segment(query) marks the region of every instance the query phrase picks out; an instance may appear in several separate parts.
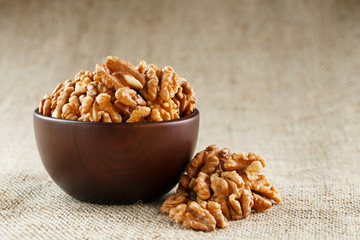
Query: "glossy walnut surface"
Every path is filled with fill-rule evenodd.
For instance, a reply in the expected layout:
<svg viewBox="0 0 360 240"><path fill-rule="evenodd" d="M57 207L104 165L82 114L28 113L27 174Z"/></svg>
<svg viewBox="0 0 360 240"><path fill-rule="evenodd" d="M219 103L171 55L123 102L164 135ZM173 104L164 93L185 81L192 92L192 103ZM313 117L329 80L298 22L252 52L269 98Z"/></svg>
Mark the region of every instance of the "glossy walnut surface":
<svg viewBox="0 0 360 240"><path fill-rule="evenodd" d="M146 202L154 200L162 196L174 187L178 181L187 164L193 155L197 142L199 126L199 112L196 108L191 115L175 120L161 122L143 123L100 123L64 120L41 115L36 108L33 115L35 136L39 153L46 170L55 183L67 193L75 198L83 201L106 204L113 204L117 203L126 204L135 202L140 200Z"/></svg>

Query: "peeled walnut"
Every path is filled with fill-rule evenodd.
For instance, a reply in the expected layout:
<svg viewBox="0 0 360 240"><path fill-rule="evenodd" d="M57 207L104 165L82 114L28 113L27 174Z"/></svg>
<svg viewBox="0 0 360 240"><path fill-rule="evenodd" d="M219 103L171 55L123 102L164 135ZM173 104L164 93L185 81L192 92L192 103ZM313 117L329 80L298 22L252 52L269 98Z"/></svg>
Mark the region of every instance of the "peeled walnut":
<svg viewBox="0 0 360 240"><path fill-rule="evenodd" d="M151 64L148 66L145 61L141 61L139 65L135 68L145 75L145 80L146 82L144 87L140 92L143 97L148 101L155 101L157 97L160 88L159 85L159 75L161 78L161 69L158 69L155 65Z"/></svg>
<svg viewBox="0 0 360 240"><path fill-rule="evenodd" d="M180 204L175 207L170 209L169 212L169 217L178 223L182 223L184 222L186 218L187 206L186 204Z"/></svg>
<svg viewBox="0 0 360 240"><path fill-rule="evenodd" d="M179 89L180 85L180 81L178 76L171 67L167 66L159 73L159 71L155 65L148 65L144 71L147 80L146 84L146 88L139 92L148 100L147 104L152 110L149 119L151 121L160 121L176 119L180 117L180 107L177 100L174 98ZM159 76L161 77L159 80Z"/></svg>
<svg viewBox="0 0 360 240"><path fill-rule="evenodd" d="M52 93L51 98L52 98L51 111L52 113L56 107L57 103L58 105L58 100L61 94L64 92L65 88L74 88L75 84L72 80L68 79L63 83L58 84ZM67 99L66 99L64 104L66 103Z"/></svg>
<svg viewBox="0 0 360 240"><path fill-rule="evenodd" d="M194 192L196 192L198 198L202 200L206 200L210 198L211 195L210 190L210 179L208 175L202 172L199 172L197 179L193 178L189 184L191 189L193 189ZM191 183L194 182L194 184ZM195 186L190 186L193 185Z"/></svg>
<svg viewBox="0 0 360 240"><path fill-rule="evenodd" d="M220 204L222 213L227 217L230 215L227 199L229 194L229 190L228 186L227 181L222 178L218 177L218 175L217 174L213 174L211 177L211 189L212 189L214 193L212 198L213 200L214 201Z"/></svg>
<svg viewBox="0 0 360 240"><path fill-rule="evenodd" d="M83 76L86 76L90 78L91 79L93 79L94 75L95 74L91 72L86 70L81 70L81 71L76 74L75 74L74 78L74 82L76 83L81 80L82 75Z"/></svg>
<svg viewBox="0 0 360 240"><path fill-rule="evenodd" d="M73 97L75 89L75 82L71 80L66 80L65 82L57 85L53 92L51 96L47 95L41 100L39 108L39 113L56 118L60 118L72 120L77 120L79 113L79 108L78 99Z"/></svg>
<svg viewBox="0 0 360 240"><path fill-rule="evenodd" d="M138 66L135 67L136 70L142 74L145 74L146 71L148 66L145 60L141 60Z"/></svg>
<svg viewBox="0 0 360 240"><path fill-rule="evenodd" d="M187 175L182 175L179 182L179 185L176 191L178 193L185 193L189 191L190 179Z"/></svg>
<svg viewBox="0 0 360 240"><path fill-rule="evenodd" d="M122 119L120 114L116 111L111 101L111 96L106 93L102 93L94 97L88 95L83 97L79 97L81 105L79 108L80 116L78 119L80 121L103 122L121 122Z"/></svg>
<svg viewBox="0 0 360 240"><path fill-rule="evenodd" d="M273 206L272 205L271 200L263 196L261 196L255 193L253 193L254 204L252 208L256 211L259 212L265 211L266 210Z"/></svg>
<svg viewBox="0 0 360 240"><path fill-rule="evenodd" d="M110 89L114 89L116 90L125 86L124 83L110 73L109 69L106 68L106 66L99 64L97 64L96 67L96 73L93 80L104 83L106 87L107 87Z"/></svg>
<svg viewBox="0 0 360 240"><path fill-rule="evenodd" d="M111 96L111 102L115 102L116 98L115 97L115 91L113 89L109 89L106 85L101 82L94 82L96 81L93 82L96 87L99 94L101 93L105 93ZM92 95L90 94L89 93L89 87L88 89L88 95Z"/></svg>
<svg viewBox="0 0 360 240"><path fill-rule="evenodd" d="M229 225L227 220L222 213L221 209L221 205L213 201L209 201L207 205L207 208L211 215L213 215L216 221L216 226L220 227L221 228L225 228Z"/></svg>
<svg viewBox="0 0 360 240"><path fill-rule="evenodd" d="M195 99L193 88L185 79L182 79L181 82L180 86L174 100L176 102L179 107L180 117L188 115L194 111L195 107L196 100Z"/></svg>
<svg viewBox="0 0 360 240"><path fill-rule="evenodd" d="M90 116L90 111L93 106L94 98L90 96L83 96L85 97L80 97L79 99L81 103L81 105L79 109L80 111L80 115L81 115L79 119L77 120L86 121L91 121Z"/></svg>
<svg viewBox="0 0 360 240"><path fill-rule="evenodd" d="M80 72L77 77L80 79L75 83L75 94L79 95L78 96L87 92L87 88L88 84L92 82L93 80L93 75L91 72L85 71L84 72Z"/></svg>
<svg viewBox="0 0 360 240"><path fill-rule="evenodd" d="M147 104L146 103L140 95L134 90L127 87L123 87L118 89L115 94L116 100L114 104L115 109L123 115L124 119L128 122L137 122L144 121L146 117L150 114L150 109L147 107L143 107ZM130 120L128 119L131 118Z"/></svg>
<svg viewBox="0 0 360 240"><path fill-rule="evenodd" d="M258 194L267 198L273 200L278 203L282 202L281 201L281 197L279 193L274 187L270 187L270 183L265 175L259 175L257 180L252 180L248 178L246 174L241 175L245 182L245 186L249 187L252 191L254 191Z"/></svg>
<svg viewBox="0 0 360 240"><path fill-rule="evenodd" d="M243 153L234 153L230 155L226 155L220 158L222 163L222 168L225 170L230 171L235 170L239 171L243 171L248 175L249 179L251 179L256 180L259 173L262 169L262 168L266 166L266 161L259 155L250 152L247 156Z"/></svg>
<svg viewBox="0 0 360 240"><path fill-rule="evenodd" d="M62 110L63 106L67 103L71 93L74 92L74 88L72 87L64 87L60 92L58 97L52 102L54 106L52 112L51 111L51 116L55 118L61 118Z"/></svg>
<svg viewBox="0 0 360 240"><path fill-rule="evenodd" d="M130 116L133 110L134 109L130 107L123 104L119 101L115 101L114 103L114 107L116 110L116 111L120 113L124 121L126 121Z"/></svg>
<svg viewBox="0 0 360 240"><path fill-rule="evenodd" d="M139 65L135 68L140 72L145 75L146 84L143 90L141 90L141 94L145 97L146 100L151 101L155 101L158 96L162 101L167 101L173 98L178 91L180 86L181 80L171 67L167 66L162 70L158 68L153 64L147 65L145 61L141 61Z"/></svg>
<svg viewBox="0 0 360 240"><path fill-rule="evenodd" d="M211 231L215 230L216 222L215 218L210 213L207 209L202 208L198 203L191 201L193 202L189 202L185 216L185 221L184 219L183 226L186 228L191 228L200 230L208 232Z"/></svg>
<svg viewBox="0 0 360 240"><path fill-rule="evenodd" d="M39 109L39 113L44 115L49 116L51 115L51 110L52 100L51 98L47 93L42 99L40 103Z"/></svg>
<svg viewBox="0 0 360 240"><path fill-rule="evenodd" d="M230 217L234 220L240 219L242 216L246 218L250 215L252 205L253 205L251 192L243 188L244 184L239 184L239 188L235 182L237 177L234 176L234 181L227 179L223 179L223 173L220 178L216 173L211 176L211 187L214 193L213 200L221 205L221 209L223 213L226 217ZM237 175L237 173L232 171L233 175Z"/></svg>
<svg viewBox="0 0 360 240"><path fill-rule="evenodd" d="M181 116L185 116L193 112L195 108L195 99L192 87L186 80L178 76L171 67L167 66L162 70L154 65L153 64L147 65L145 61L141 61L139 65L135 68L141 73L144 74L146 82L144 88L140 90L140 94L149 102L147 104L152 110L150 117L150 121L159 121L179 118Z"/></svg>
<svg viewBox="0 0 360 240"><path fill-rule="evenodd" d="M94 80L103 82L109 89L113 89L117 90L123 87L128 87L136 89L142 89L145 84L145 77L140 73L128 62L121 59L117 57L112 56L108 56L105 63L96 65L96 72Z"/></svg>
<svg viewBox="0 0 360 240"><path fill-rule="evenodd" d="M132 111L129 118L125 121L128 123L143 122L144 122L145 118L149 116L151 109L147 107L143 106L141 107L139 107Z"/></svg>
<svg viewBox="0 0 360 240"><path fill-rule="evenodd" d="M144 122L146 118L150 115L151 109L147 107L145 107L146 104L142 97L133 90L129 88L120 88L116 93L116 99L117 99L114 104L115 108L123 115L124 120L126 120L126 122Z"/></svg>
<svg viewBox="0 0 360 240"><path fill-rule="evenodd" d="M221 173L221 177L227 182L228 189L227 193L228 199L228 203L231 219L236 220L241 219L241 217L247 218L250 214L253 203L251 192L246 188L244 188L245 183L239 174L234 171L229 172L225 172Z"/></svg>
<svg viewBox="0 0 360 240"><path fill-rule="evenodd" d="M160 97L163 101L167 101L175 96L175 95L178 91L180 86L180 80L178 76L170 66L166 66L162 71L162 76L160 84L160 89L159 93Z"/></svg>
<svg viewBox="0 0 360 240"><path fill-rule="evenodd" d="M209 145L205 150L198 153L195 156L186 167L186 172L190 179L191 178L195 177L200 171L205 173L209 175L217 171L221 167L219 164L219 158L223 150L219 149L217 145Z"/></svg>
<svg viewBox="0 0 360 240"><path fill-rule="evenodd" d="M95 97L100 93L98 89L98 85L101 83L93 81L89 83L86 87L86 95L93 97Z"/></svg>
<svg viewBox="0 0 360 240"><path fill-rule="evenodd" d="M253 161L250 165L246 167L244 171L247 175L249 179L254 180L258 178L258 174L259 174L263 167L260 161Z"/></svg>
<svg viewBox="0 0 360 240"><path fill-rule="evenodd" d="M135 107L139 105L141 106L145 106L146 104L146 103L140 95L134 90L128 87L125 87L118 89L115 94L117 101L118 101L127 106L131 107Z"/></svg>
<svg viewBox="0 0 360 240"><path fill-rule="evenodd" d="M80 121L94 122L98 122L102 120L103 113L99 111L98 104L93 97L81 95L79 98L81 105L79 109L80 111L80 117L77 119ZM107 120L107 118L103 119L106 120Z"/></svg>
<svg viewBox="0 0 360 240"><path fill-rule="evenodd" d="M68 103L63 106L62 111L61 117L64 119L71 120L78 120L80 113L79 109L80 105L78 97L74 95L69 98Z"/></svg>
<svg viewBox="0 0 360 240"><path fill-rule="evenodd" d="M53 91L51 96L52 98L52 100L56 100L60 95L61 92L67 87L73 87L75 86L75 82L69 79L67 80L63 83L59 83Z"/></svg>
<svg viewBox="0 0 360 240"><path fill-rule="evenodd" d="M241 176L235 171L226 171L221 173L221 177L234 183L235 183L236 187L238 188L242 188L245 184L245 183Z"/></svg>
<svg viewBox="0 0 360 240"><path fill-rule="evenodd" d="M240 201L242 209L244 219L245 218L246 218L250 215L252 206L253 206L254 202L253 203L253 198L252 194L250 190L246 188L242 188L241 190L241 194Z"/></svg>
<svg viewBox="0 0 360 240"><path fill-rule="evenodd" d="M170 209L169 213L169 217L178 223L183 223L184 228L191 228L200 230L205 231L213 231L216 225L221 228L225 228L228 226L228 222L221 212L220 207L218 203L212 201L206 202L205 201L200 204L191 200L188 204L181 203L175 207Z"/></svg>
<svg viewBox="0 0 360 240"><path fill-rule="evenodd" d="M112 120L109 114L109 113L102 111L100 111L99 114L101 117L100 117L102 122L112 122Z"/></svg>
<svg viewBox="0 0 360 240"><path fill-rule="evenodd" d="M176 194L167 198L160 208L160 212L164 213L165 214L169 214L170 210L173 208L174 208L183 203L187 203L188 200L187 199L188 194L186 193L179 193L177 194Z"/></svg>
<svg viewBox="0 0 360 240"><path fill-rule="evenodd" d="M101 93L95 99L98 105L99 110L107 113L111 119L111 122L121 122L122 120L121 116L116 110L111 102L111 96L105 93Z"/></svg>
<svg viewBox="0 0 360 240"><path fill-rule="evenodd" d="M105 93L111 96L111 101L112 103L116 101L115 94L116 93L112 90L106 87L106 85L101 82L92 81L87 85L87 89L86 94L88 96L94 97L94 98L98 95L102 93Z"/></svg>
<svg viewBox="0 0 360 240"><path fill-rule="evenodd" d="M145 77L141 74L134 68L132 64L115 56L107 56L105 64L106 66L110 71L113 75L124 77L126 82L127 86L132 87L138 89L142 89L145 84Z"/></svg>
<svg viewBox="0 0 360 240"><path fill-rule="evenodd" d="M148 100L147 105L151 109L151 113L148 120L156 122L157 121L161 121L177 119L180 117L179 114L178 106L176 105L172 99L165 101L159 98L157 98L157 100L153 102Z"/></svg>
<svg viewBox="0 0 360 240"><path fill-rule="evenodd" d="M241 217L246 218L250 215L252 207L254 203L252 194L250 190L245 188L241 188L243 189L240 189L240 196L236 196L235 194L231 194L228 199L231 206L230 215L231 213L231 219L236 220L241 219Z"/></svg>

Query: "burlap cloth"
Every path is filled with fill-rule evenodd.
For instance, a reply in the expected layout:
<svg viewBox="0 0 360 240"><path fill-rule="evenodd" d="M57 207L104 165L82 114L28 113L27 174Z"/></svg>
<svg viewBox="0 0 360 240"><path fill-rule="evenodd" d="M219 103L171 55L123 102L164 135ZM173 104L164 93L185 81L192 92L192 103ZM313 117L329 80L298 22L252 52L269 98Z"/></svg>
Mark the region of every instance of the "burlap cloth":
<svg viewBox="0 0 360 240"><path fill-rule="evenodd" d="M0 239L255 239L360 239L360 158L360 1L304 1L168 1L0 1L0 133ZM89 204L75 200L60 190L46 173L37 151L33 132L32 113L45 93L50 93L57 83L71 77L82 68L93 70L96 63L104 61L106 55L116 55L136 64L142 59L160 66L170 65L182 76L193 83L197 98L197 106L201 113L201 128L197 148L197 152L213 143L238 151L259 153L267 159L266 174L283 195L283 202L262 213L252 214L249 219L232 222L228 228L207 233L185 229L158 212L164 198L149 204L140 203L127 206L105 206Z"/></svg>

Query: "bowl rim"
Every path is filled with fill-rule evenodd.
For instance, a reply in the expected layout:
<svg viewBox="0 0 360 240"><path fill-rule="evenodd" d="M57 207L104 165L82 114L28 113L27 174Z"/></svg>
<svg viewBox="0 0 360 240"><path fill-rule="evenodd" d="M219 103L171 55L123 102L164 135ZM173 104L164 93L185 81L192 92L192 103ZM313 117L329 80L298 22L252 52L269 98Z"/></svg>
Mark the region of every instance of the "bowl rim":
<svg viewBox="0 0 360 240"><path fill-rule="evenodd" d="M113 126L142 126L153 125L151 126L166 124L172 124L174 123L188 121L199 116L199 111L196 107L193 112L187 116L178 118L179 119L161 121L157 122L142 122L128 123L124 122L118 123L98 122L91 122L72 120L68 120L64 119L54 118L50 116L43 115L38 112L39 108L37 108L33 111L33 115L44 120L49 121L61 123L68 123L84 125L92 125Z"/></svg>

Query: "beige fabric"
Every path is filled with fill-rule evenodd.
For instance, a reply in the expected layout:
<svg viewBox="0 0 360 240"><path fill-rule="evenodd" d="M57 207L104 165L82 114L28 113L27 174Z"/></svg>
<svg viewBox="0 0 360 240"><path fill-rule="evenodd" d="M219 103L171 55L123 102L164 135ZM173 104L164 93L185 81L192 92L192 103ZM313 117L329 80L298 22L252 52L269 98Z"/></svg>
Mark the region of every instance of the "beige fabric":
<svg viewBox="0 0 360 240"><path fill-rule="evenodd" d="M1 76L0 97L0 239L241 239L351 239L360 238L360 163L360 1L339 0L317 1L88 1L7 1L0 1L0 72ZM232 222L229 228L209 233L198 232L185 229L158 212L163 199L150 204L136 204L128 206L105 206L88 204L74 200L63 192L51 181L41 163L33 136L32 113L45 93L50 93L57 83L69 78L82 68L91 70L109 54L118 56L136 64L142 59L160 66L169 65L194 85L201 116L201 127L197 151L213 143L239 151L260 153L268 160L265 173L282 194L284 202L263 213L253 214L249 219Z"/></svg>

